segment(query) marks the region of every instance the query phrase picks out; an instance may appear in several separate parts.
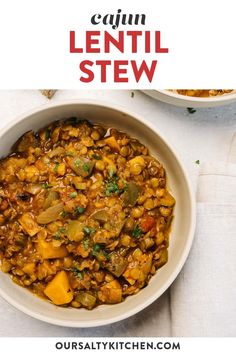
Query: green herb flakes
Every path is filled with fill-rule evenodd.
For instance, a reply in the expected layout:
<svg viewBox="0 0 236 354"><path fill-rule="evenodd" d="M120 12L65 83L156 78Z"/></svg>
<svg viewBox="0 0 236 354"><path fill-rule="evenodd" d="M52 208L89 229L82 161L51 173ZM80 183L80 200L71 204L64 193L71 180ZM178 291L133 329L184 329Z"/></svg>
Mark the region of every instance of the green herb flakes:
<svg viewBox="0 0 236 354"><path fill-rule="evenodd" d="M106 260L110 260L110 254L105 250L103 250L103 254L106 259Z"/></svg>
<svg viewBox="0 0 236 354"><path fill-rule="evenodd" d="M45 132L45 138L46 140L50 139L51 135L51 132L48 128Z"/></svg>
<svg viewBox="0 0 236 354"><path fill-rule="evenodd" d="M58 172L59 164L60 163L56 162L54 167L53 172L56 173Z"/></svg>
<svg viewBox="0 0 236 354"><path fill-rule="evenodd" d="M124 192L124 189L120 189L117 183L117 182L119 178L115 173L116 172L112 169L109 169L109 179L106 184L105 193L106 196L109 196L113 194L114 193L119 194Z"/></svg>
<svg viewBox="0 0 236 354"><path fill-rule="evenodd" d="M57 233L54 235L53 234L53 238L56 240L61 240L61 235Z"/></svg>
<svg viewBox="0 0 236 354"><path fill-rule="evenodd" d="M66 231L65 227L61 227L57 230L56 234L53 235L53 238L56 240L61 240L61 235L66 233Z"/></svg>
<svg viewBox="0 0 236 354"><path fill-rule="evenodd" d="M59 233L65 233L66 231L65 227L60 227L58 230Z"/></svg>
<svg viewBox="0 0 236 354"><path fill-rule="evenodd" d="M83 212L84 214L85 209L86 208L82 207L79 206L75 208L75 213L78 215L82 214Z"/></svg>
<svg viewBox="0 0 236 354"><path fill-rule="evenodd" d="M72 199L77 197L77 192L73 191L75 192L70 193L70 198L72 198Z"/></svg>
<svg viewBox="0 0 236 354"><path fill-rule="evenodd" d="M114 179L117 180L118 178L119 177L115 175L115 172L113 168L111 168L113 167L109 168L108 172L109 176L110 179Z"/></svg>
<svg viewBox="0 0 236 354"><path fill-rule="evenodd" d="M89 172L90 170L90 164L88 163L84 163L83 165L83 169L85 172Z"/></svg>
<svg viewBox="0 0 236 354"><path fill-rule="evenodd" d="M63 210L60 214L61 217L64 218L68 216L68 212L64 211Z"/></svg>
<svg viewBox="0 0 236 354"><path fill-rule="evenodd" d="M110 256L108 252L104 249L104 245L100 244L94 244L93 248L92 253L93 256L98 257L98 256L103 258L104 256L105 260L109 260L110 258Z"/></svg>
<svg viewBox="0 0 236 354"><path fill-rule="evenodd" d="M105 193L106 196L110 196L110 195L119 191L119 188L116 182L115 181L111 181L107 183Z"/></svg>
<svg viewBox="0 0 236 354"><path fill-rule="evenodd" d="M196 111L196 109L189 107L187 109L189 114L194 114Z"/></svg>
<svg viewBox="0 0 236 354"><path fill-rule="evenodd" d="M90 241L89 238L85 238L82 242L84 249L87 250L89 249L89 245Z"/></svg>
<svg viewBox="0 0 236 354"><path fill-rule="evenodd" d="M73 272L73 275L81 280L85 279L84 278L84 277L83 273L77 268L75 267L70 270Z"/></svg>
<svg viewBox="0 0 236 354"><path fill-rule="evenodd" d="M97 256L99 252L103 249L103 246L100 244L94 244L92 252L93 256Z"/></svg>
<svg viewBox="0 0 236 354"><path fill-rule="evenodd" d="M53 187L47 182L43 184L42 183L42 187L45 189L48 189Z"/></svg>
<svg viewBox="0 0 236 354"><path fill-rule="evenodd" d="M86 226L83 228L83 232L87 235L90 235L94 233L95 233L96 229L91 227Z"/></svg>
<svg viewBox="0 0 236 354"><path fill-rule="evenodd" d="M100 160L103 158L101 156L97 154L93 154L92 157L96 160Z"/></svg>
<svg viewBox="0 0 236 354"><path fill-rule="evenodd" d="M143 232L139 225L136 225L132 233L132 235L134 238L138 238L142 236Z"/></svg>

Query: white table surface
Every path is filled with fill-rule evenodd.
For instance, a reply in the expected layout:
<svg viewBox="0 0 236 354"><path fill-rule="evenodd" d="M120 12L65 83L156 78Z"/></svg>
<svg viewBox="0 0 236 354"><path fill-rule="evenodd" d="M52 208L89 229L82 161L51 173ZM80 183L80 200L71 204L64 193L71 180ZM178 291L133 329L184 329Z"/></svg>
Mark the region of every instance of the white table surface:
<svg viewBox="0 0 236 354"><path fill-rule="evenodd" d="M192 179L195 188L198 165L194 164L196 160L205 161L226 161L229 150L231 140L236 128L236 103L221 107L205 109L197 109L196 113L190 115L185 108L180 108L168 105L152 99L140 92L134 90L134 97L131 97L131 91L118 90L112 91L81 91L61 90L56 93L52 102L68 99L85 98L93 98L120 104L131 110L145 116L167 137L170 144L174 146L185 165ZM2 299L0 299L0 336L87 336L91 337L102 336L171 336L170 330L164 320L168 306L168 296L164 295L159 300L140 313L126 320L112 325L90 329L75 329L53 326L31 318L23 314L9 305ZM48 99L41 95L38 91L24 90L0 91L0 129L18 115L37 106L48 103Z"/></svg>

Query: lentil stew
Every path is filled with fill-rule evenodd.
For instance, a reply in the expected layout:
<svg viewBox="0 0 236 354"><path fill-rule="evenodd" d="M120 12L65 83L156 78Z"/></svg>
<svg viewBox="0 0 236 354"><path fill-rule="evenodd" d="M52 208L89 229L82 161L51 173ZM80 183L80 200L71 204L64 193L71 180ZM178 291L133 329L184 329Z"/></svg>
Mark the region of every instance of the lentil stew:
<svg viewBox="0 0 236 354"><path fill-rule="evenodd" d="M193 89L183 90L178 90L180 89L176 90L176 94L177 92L178 94L192 97L212 97L219 96L227 94L229 94L234 90L230 89L226 90L227 89L222 89L198 90Z"/></svg>
<svg viewBox="0 0 236 354"><path fill-rule="evenodd" d="M91 309L100 304L113 304L121 302L128 296L134 294L147 285L150 279L168 260L169 235L175 202L166 185L166 172L161 163L149 154L148 148L137 140L118 130L71 118L65 121L56 122L36 133L30 131L24 134L14 146L11 154L0 161L0 265L3 272L9 273L13 281L57 305Z"/></svg>

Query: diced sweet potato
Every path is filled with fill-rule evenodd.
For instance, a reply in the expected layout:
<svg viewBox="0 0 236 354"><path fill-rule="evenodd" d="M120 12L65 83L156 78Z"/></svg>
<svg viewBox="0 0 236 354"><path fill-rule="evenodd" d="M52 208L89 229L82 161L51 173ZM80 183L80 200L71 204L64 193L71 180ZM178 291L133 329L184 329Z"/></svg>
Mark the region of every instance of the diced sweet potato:
<svg viewBox="0 0 236 354"><path fill-rule="evenodd" d="M128 161L128 162L130 166L137 164L141 165L144 169L145 165L145 161L142 156L137 156Z"/></svg>
<svg viewBox="0 0 236 354"><path fill-rule="evenodd" d="M22 270L24 270L22 271L28 275L32 275L34 273L35 269L35 263L31 262L33 263L28 263L24 266Z"/></svg>
<svg viewBox="0 0 236 354"><path fill-rule="evenodd" d="M161 201L161 205L168 207L170 207L174 206L175 202L175 200L173 196L167 191L166 191L163 197L162 196L160 203Z"/></svg>
<svg viewBox="0 0 236 354"><path fill-rule="evenodd" d="M69 303L73 300L73 292L70 286L68 277L65 271L60 271L47 286L44 291L44 294L56 305L61 305Z"/></svg>
<svg viewBox="0 0 236 354"><path fill-rule="evenodd" d="M98 294L99 298L102 302L112 304L121 302L122 298L122 289L120 283L116 280L114 280L101 287L101 290Z"/></svg>
<svg viewBox="0 0 236 354"><path fill-rule="evenodd" d="M27 232L31 237L37 234L41 229L38 224L37 224L29 213L25 213L19 218L19 222L23 228L25 232Z"/></svg>
<svg viewBox="0 0 236 354"><path fill-rule="evenodd" d="M37 249L38 253L43 257L41 258L45 259L62 258L68 255L68 252L65 246L54 247L52 243L53 242L47 242L44 240L39 240L37 245Z"/></svg>
<svg viewBox="0 0 236 354"><path fill-rule="evenodd" d="M112 136L105 139L106 144L116 151L120 152L118 151L120 151L120 147L114 136Z"/></svg>

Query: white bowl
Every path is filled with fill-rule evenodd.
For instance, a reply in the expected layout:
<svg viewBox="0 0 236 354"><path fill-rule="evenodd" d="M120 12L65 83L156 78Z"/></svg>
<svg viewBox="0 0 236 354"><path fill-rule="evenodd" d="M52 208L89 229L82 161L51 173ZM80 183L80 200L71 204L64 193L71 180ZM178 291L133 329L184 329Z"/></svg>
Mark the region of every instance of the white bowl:
<svg viewBox="0 0 236 354"><path fill-rule="evenodd" d="M56 120L76 116L90 120L91 122L100 123L120 129L137 138L149 147L152 154L162 162L167 171L168 183L176 200L175 215L170 238L169 257L168 263L157 272L148 285L137 294L129 297L122 303L114 305L102 305L92 310L58 307L37 297L27 290L13 283L8 275L0 272L0 295L12 305L30 316L46 322L58 325L72 327L91 327L104 325L119 321L135 314L149 305L159 297L172 283L180 271L188 255L193 239L195 224L195 202L188 178L184 169L175 152L154 126L145 119L118 106L97 101L70 101L57 104L49 104L34 110L17 118L0 133L0 157L7 155L12 145L22 134L31 129L36 130Z"/></svg>
<svg viewBox="0 0 236 354"><path fill-rule="evenodd" d="M222 95L209 97L193 97L182 95L172 91L168 90L143 90L144 93L153 98L169 104L184 107L202 108L207 107L214 107L228 104L236 101L236 90L234 90L230 93Z"/></svg>

